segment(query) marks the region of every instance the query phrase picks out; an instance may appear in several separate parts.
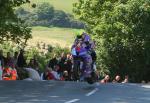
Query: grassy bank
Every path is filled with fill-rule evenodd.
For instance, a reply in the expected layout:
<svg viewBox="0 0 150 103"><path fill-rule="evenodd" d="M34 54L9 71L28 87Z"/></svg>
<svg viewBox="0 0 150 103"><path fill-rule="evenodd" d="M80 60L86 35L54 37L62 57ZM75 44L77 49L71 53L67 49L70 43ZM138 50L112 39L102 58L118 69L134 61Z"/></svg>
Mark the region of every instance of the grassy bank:
<svg viewBox="0 0 150 103"><path fill-rule="evenodd" d="M38 26L36 27L32 27L32 35L34 37L30 40L29 40L28 44L33 46L37 46L36 45L39 41L39 43L43 42L47 44L56 45L60 45L62 47L70 47L73 42L77 31L79 31L79 29L64 28L60 28L54 27L50 28Z"/></svg>

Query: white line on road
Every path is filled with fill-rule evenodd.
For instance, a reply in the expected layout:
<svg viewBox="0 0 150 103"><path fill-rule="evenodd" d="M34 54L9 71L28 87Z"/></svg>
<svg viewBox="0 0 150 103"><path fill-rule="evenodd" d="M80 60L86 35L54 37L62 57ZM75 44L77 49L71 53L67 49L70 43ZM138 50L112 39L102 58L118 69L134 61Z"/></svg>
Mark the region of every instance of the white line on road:
<svg viewBox="0 0 150 103"><path fill-rule="evenodd" d="M50 96L48 97L54 98L58 98L60 96Z"/></svg>
<svg viewBox="0 0 150 103"><path fill-rule="evenodd" d="M81 99L73 99L69 101L64 102L67 103L73 103L79 101Z"/></svg>
<svg viewBox="0 0 150 103"><path fill-rule="evenodd" d="M96 88L90 92L85 95L88 96L89 96L93 94L98 91L98 88Z"/></svg>

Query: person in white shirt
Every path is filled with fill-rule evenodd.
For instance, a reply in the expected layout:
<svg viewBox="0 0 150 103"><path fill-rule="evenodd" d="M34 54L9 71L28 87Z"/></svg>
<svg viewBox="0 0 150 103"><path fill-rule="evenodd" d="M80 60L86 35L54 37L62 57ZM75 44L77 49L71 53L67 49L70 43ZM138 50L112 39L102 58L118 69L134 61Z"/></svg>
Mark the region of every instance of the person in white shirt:
<svg viewBox="0 0 150 103"><path fill-rule="evenodd" d="M51 72L54 76L56 80L60 80L60 76L57 71L58 71L56 66L54 66L54 70L53 71L51 67L50 70L51 68Z"/></svg>
<svg viewBox="0 0 150 103"><path fill-rule="evenodd" d="M128 83L129 82L128 78L129 79L128 75L126 75L124 81L123 79L122 83Z"/></svg>
<svg viewBox="0 0 150 103"><path fill-rule="evenodd" d="M40 81L41 80L40 76L38 72L32 68L25 68L25 69L28 73L29 74L29 78L23 79L26 80L31 80Z"/></svg>

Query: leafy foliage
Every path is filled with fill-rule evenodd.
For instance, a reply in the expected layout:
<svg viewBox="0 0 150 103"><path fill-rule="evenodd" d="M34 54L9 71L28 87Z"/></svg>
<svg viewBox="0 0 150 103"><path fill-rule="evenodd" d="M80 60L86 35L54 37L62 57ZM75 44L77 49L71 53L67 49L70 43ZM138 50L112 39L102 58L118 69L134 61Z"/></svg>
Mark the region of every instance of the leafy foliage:
<svg viewBox="0 0 150 103"><path fill-rule="evenodd" d="M88 27L87 30L89 33L93 34L92 36L94 37L97 42L97 46L98 62L101 68L105 68L105 70L109 70L110 74L113 76L117 74L119 74L122 76L128 74L132 80L130 81L139 82L142 80L146 80L146 81L150 80L150 76L147 74L150 74L150 41L149 43L150 37L150 2L147 0L79 0L79 2L74 4L74 12L80 20L84 21Z"/></svg>
<svg viewBox="0 0 150 103"><path fill-rule="evenodd" d="M38 20L46 20L44 19L49 20L51 20L53 18L54 14L54 7L48 3L44 2L46 3L43 3L39 5L38 6L36 10L37 16L38 16Z"/></svg>
<svg viewBox="0 0 150 103"><path fill-rule="evenodd" d="M43 52L41 52L38 45L36 46L38 47L29 48L25 48L24 57L25 55L26 62L27 64L31 61L29 60L35 58L38 62L40 71L44 71L46 69L45 67L47 66L48 62L53 56L55 53L58 58L59 58L64 51L65 54L69 53L69 48L63 48L58 45L54 47L55 46L49 45L48 44L48 48L44 48L44 51L48 51L46 52L41 51ZM14 44L10 42L5 42L2 44L0 44L0 50L3 50L4 55L6 58L7 52L10 52L12 57L13 55L14 57L14 53L17 51L18 52L20 51L20 47L19 49L18 45ZM23 75L25 74L20 74Z"/></svg>
<svg viewBox="0 0 150 103"><path fill-rule="evenodd" d="M30 38L31 38L31 29L24 25L22 20L19 19L14 12L16 7L17 7L29 1L23 0L0 0L0 42L2 43L4 41L12 41L16 43L25 42Z"/></svg>

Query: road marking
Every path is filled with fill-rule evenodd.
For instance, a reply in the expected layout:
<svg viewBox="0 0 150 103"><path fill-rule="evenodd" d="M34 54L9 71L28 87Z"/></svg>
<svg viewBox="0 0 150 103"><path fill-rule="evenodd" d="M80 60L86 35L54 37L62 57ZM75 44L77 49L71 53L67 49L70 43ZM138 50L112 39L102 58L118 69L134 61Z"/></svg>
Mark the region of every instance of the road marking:
<svg viewBox="0 0 150 103"><path fill-rule="evenodd" d="M60 96L50 96L48 97L54 98L58 98Z"/></svg>
<svg viewBox="0 0 150 103"><path fill-rule="evenodd" d="M89 96L93 94L98 91L98 88L96 88L90 92L85 95L88 96Z"/></svg>
<svg viewBox="0 0 150 103"><path fill-rule="evenodd" d="M79 101L81 99L73 99L69 101L64 102L67 103L73 103Z"/></svg>

